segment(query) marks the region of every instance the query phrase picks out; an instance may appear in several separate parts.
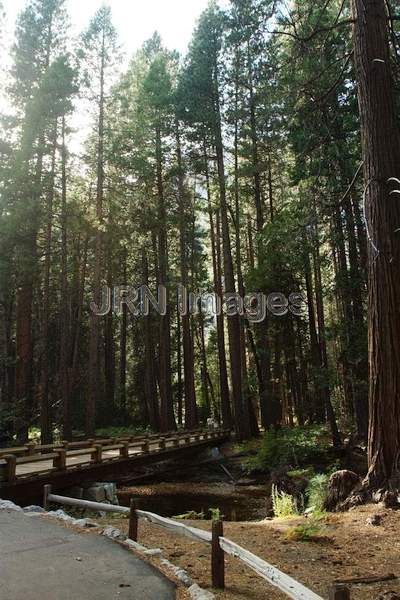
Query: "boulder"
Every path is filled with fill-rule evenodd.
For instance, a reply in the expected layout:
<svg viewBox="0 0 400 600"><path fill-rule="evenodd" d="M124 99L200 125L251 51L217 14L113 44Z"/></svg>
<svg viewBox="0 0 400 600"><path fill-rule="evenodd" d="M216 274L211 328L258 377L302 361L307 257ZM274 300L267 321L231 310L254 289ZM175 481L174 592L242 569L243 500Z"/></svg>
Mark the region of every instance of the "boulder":
<svg viewBox="0 0 400 600"><path fill-rule="evenodd" d="M25 513L45 513L46 511L42 507L34 505L31 505L24 507L23 510Z"/></svg>
<svg viewBox="0 0 400 600"><path fill-rule="evenodd" d="M212 593L199 587L197 584L193 584L192 586L188 588L188 590L190 597L194 600L214 600L216 596Z"/></svg>
<svg viewBox="0 0 400 600"><path fill-rule="evenodd" d="M4 500L0 499L0 510L5 510L17 512L21 512L24 510L23 509L12 502L7 500Z"/></svg>
<svg viewBox="0 0 400 600"><path fill-rule="evenodd" d="M104 486L97 485L88 488L84 490L83 495L83 499L90 501L101 503L105 502L106 498L106 493L105 491Z"/></svg>

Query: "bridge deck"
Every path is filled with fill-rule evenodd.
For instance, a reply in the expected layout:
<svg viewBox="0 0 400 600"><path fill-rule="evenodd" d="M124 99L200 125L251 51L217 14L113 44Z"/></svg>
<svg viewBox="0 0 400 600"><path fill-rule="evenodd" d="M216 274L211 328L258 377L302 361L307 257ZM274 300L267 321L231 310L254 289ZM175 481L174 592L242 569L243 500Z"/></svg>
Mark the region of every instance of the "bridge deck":
<svg viewBox="0 0 400 600"><path fill-rule="evenodd" d="M84 481L93 481L105 477L117 482L129 476L135 468L173 458L185 457L203 448L221 443L229 437L229 430L221 430L212 431L197 431L116 439L112 440L87 440L83 442L67 443L45 446L26 446L14 449L0 450L0 497L21 501L21 498L38 498L45 483L51 483L56 490Z"/></svg>

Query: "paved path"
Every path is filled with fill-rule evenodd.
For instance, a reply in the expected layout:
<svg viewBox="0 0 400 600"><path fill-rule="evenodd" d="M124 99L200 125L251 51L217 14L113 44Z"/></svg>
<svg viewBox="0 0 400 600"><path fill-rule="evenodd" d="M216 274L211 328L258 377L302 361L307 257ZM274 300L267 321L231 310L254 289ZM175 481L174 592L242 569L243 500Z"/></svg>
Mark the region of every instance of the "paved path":
<svg viewBox="0 0 400 600"><path fill-rule="evenodd" d="M0 600L159 600L175 600L175 586L156 570L117 543L99 535L78 533L57 523L37 516L31 517L16 512L0 511Z"/></svg>

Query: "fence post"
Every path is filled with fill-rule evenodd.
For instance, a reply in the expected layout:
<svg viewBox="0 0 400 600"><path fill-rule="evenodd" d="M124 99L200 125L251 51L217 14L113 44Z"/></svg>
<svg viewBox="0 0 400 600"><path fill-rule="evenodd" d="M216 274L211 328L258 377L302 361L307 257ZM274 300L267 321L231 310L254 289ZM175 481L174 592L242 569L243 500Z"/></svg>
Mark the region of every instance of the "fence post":
<svg viewBox="0 0 400 600"><path fill-rule="evenodd" d="M224 552L220 545L219 538L223 536L223 523L220 519L212 522L212 544L211 548L212 554L211 558L212 584L213 588L218 589L225 589L225 575Z"/></svg>
<svg viewBox="0 0 400 600"><path fill-rule="evenodd" d="M6 481L11 484L15 482L16 480L16 456L14 455L7 455L3 456L3 458L6 462Z"/></svg>
<svg viewBox="0 0 400 600"><path fill-rule="evenodd" d="M51 493L52 487L50 484L48 484L44 486L43 501L43 507L45 511L48 511L49 507L49 502L48 497Z"/></svg>
<svg viewBox="0 0 400 600"><path fill-rule="evenodd" d="M129 458L129 442L125 442L124 440L123 445L123 446L120 450L120 457L123 458Z"/></svg>
<svg viewBox="0 0 400 600"><path fill-rule="evenodd" d="M30 456L35 454L36 444L33 442L29 442L27 445L27 454Z"/></svg>
<svg viewBox="0 0 400 600"><path fill-rule="evenodd" d="M92 451L92 455L91 458L94 463L99 464L102 462L102 445L100 444L95 444L94 447L95 449L93 453Z"/></svg>
<svg viewBox="0 0 400 600"><path fill-rule="evenodd" d="M56 452L58 456L57 457L53 459L53 466L58 470L66 470L67 465L66 462L67 453L66 449L57 449Z"/></svg>
<svg viewBox="0 0 400 600"><path fill-rule="evenodd" d="M134 499L131 498L130 505L129 528L129 536L128 534L129 539L133 540L133 541L137 542L138 534L138 519L136 511L135 503Z"/></svg>
<svg viewBox="0 0 400 600"><path fill-rule="evenodd" d="M350 590L346 585L342 584L334 584L330 590L329 600L350 600Z"/></svg>

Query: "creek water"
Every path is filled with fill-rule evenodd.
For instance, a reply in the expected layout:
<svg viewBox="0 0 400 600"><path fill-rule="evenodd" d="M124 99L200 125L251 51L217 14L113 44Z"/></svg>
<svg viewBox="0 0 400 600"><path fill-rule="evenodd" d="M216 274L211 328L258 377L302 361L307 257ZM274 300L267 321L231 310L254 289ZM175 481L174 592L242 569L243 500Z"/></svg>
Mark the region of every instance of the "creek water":
<svg viewBox="0 0 400 600"><path fill-rule="evenodd" d="M268 512L267 507L268 490L264 485L250 486L239 486L227 483L215 483L186 482L182 483L157 483L123 488L118 491L120 505L129 506L132 497L138 509L156 513L162 516L171 517L186 515L186 518L201 518L208 519L212 518L214 511L218 510L221 517L227 521L244 521L259 520L265 518Z"/></svg>

